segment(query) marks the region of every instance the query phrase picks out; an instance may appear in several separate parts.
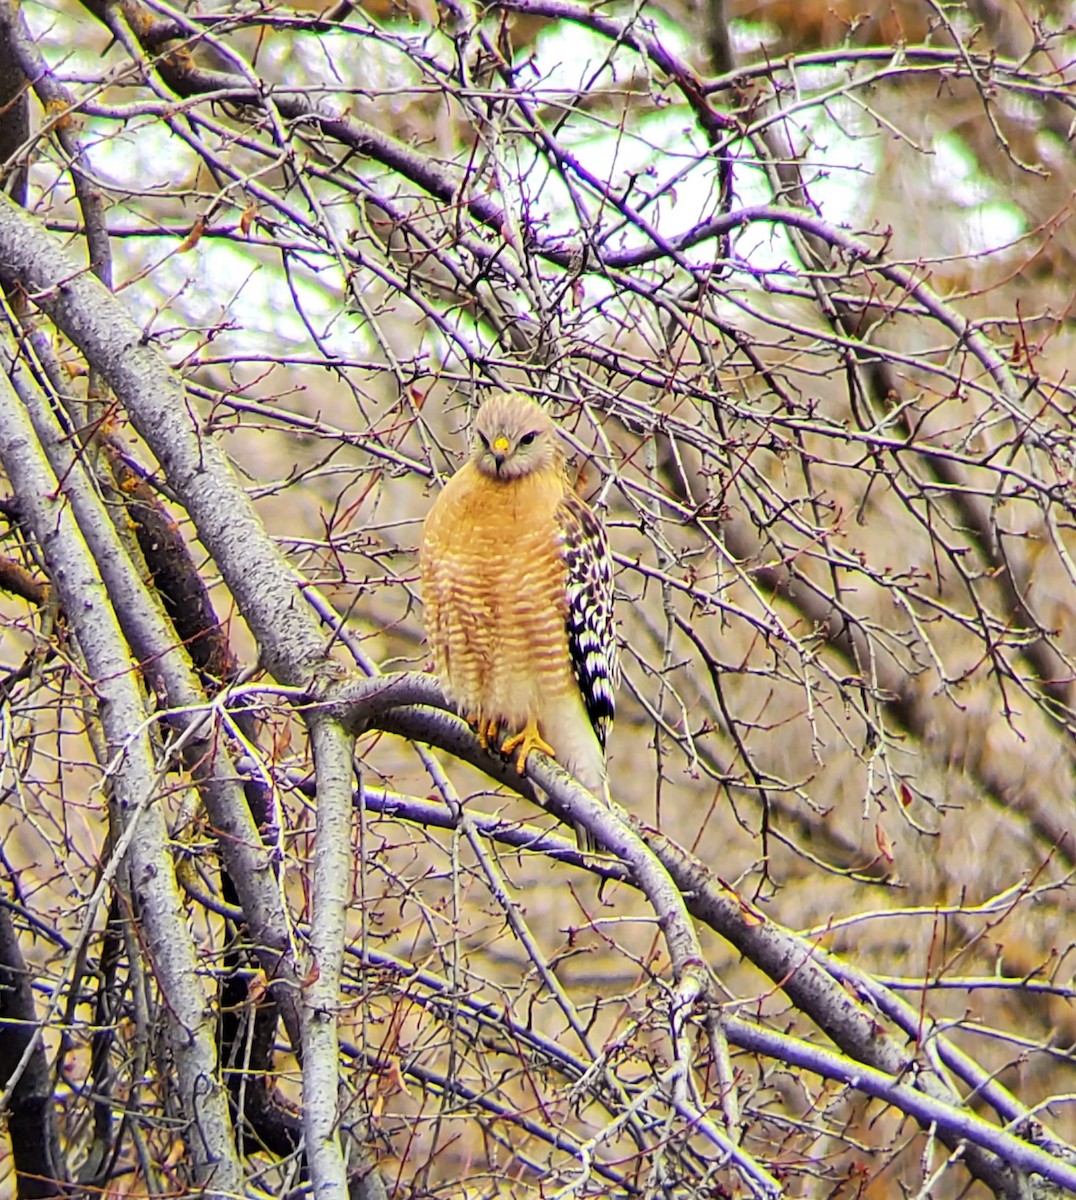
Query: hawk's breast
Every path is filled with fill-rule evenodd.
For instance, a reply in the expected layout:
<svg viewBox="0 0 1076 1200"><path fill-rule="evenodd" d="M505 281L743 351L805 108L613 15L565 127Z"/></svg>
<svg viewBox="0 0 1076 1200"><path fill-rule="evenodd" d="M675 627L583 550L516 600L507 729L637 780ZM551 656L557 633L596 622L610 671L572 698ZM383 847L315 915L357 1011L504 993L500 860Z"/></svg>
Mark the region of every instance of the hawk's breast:
<svg viewBox="0 0 1076 1200"><path fill-rule="evenodd" d="M567 487L562 472L553 470L506 482L490 481L469 462L446 485L427 517L420 556L427 632L435 667L448 696L465 715L483 715L520 728L531 716L539 717L544 703L577 686L572 672L567 633L567 571L557 513Z"/></svg>

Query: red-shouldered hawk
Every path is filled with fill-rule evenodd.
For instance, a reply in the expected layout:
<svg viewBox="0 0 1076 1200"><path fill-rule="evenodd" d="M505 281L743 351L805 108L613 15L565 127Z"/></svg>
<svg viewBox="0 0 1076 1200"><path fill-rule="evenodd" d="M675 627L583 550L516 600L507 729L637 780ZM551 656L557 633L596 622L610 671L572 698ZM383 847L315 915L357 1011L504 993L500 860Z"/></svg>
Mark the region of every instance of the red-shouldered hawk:
<svg viewBox="0 0 1076 1200"><path fill-rule="evenodd" d="M509 733L501 751L516 752L520 774L532 748L551 754L592 793L608 800L604 742L614 714L614 692L620 675L614 634L611 560L602 524L569 484L554 422L538 404L519 394L500 394L483 403L475 420L476 440L472 457L449 481L427 515L419 554L427 638L446 698L475 726L483 745L495 744L498 731Z"/></svg>

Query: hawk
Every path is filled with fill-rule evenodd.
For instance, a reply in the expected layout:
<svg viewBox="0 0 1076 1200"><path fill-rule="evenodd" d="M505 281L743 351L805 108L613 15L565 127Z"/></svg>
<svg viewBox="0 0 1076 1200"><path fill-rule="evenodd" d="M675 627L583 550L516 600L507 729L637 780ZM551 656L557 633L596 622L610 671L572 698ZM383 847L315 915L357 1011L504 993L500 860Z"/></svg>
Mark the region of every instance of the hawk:
<svg viewBox="0 0 1076 1200"><path fill-rule="evenodd" d="M419 552L426 634L445 697L475 726L482 746L495 745L499 732L507 734L501 752L514 754L521 775L532 749L554 756L586 789L609 802L604 744L613 718L619 667L613 624L612 562L602 524L569 483L555 424L545 410L526 396L503 392L486 401L477 412L473 455L440 492L426 519ZM581 830L580 845L593 845Z"/></svg>

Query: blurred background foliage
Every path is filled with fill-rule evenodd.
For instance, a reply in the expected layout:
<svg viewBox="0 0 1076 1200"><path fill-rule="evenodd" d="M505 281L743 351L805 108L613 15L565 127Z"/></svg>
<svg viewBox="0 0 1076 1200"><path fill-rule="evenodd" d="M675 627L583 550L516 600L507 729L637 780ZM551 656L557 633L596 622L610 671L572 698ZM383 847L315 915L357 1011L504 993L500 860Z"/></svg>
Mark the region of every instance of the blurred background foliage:
<svg viewBox="0 0 1076 1200"><path fill-rule="evenodd" d="M274 538L335 609L355 658L386 671L425 667L414 548L432 493L466 454L469 413L490 387L523 387L561 417L580 490L604 511L618 565L619 629L626 675L610 756L615 800L692 852L761 914L862 967L921 1012L915 1051L929 1058L929 1031L943 1031L1060 1137L1074 1139L1074 727L1073 235L1076 7L1011 0L742 0L588 5L566 0L511 0L486 8L428 1L315 4L25 1L20 12L70 104L32 102L32 135L7 160L28 169L27 209L79 246L85 223L61 129L75 132L107 229L112 285L148 338L182 374L207 435L221 439ZM534 938L506 937L502 901L459 836L388 812L369 812L356 830L355 944L431 970L581 1056L608 1045L621 1082L647 1080L660 1059L652 1011L666 966L644 901L534 853L502 858L505 885ZM577 1159L533 1127L596 1137L610 1113L498 1032L476 1037L455 1008L420 1001L355 957L343 1023L353 1039L346 1080L372 1113L383 1176L402 1194L569 1195ZM61 951L33 922L68 936L108 837L84 687L47 606L12 598L3 608L3 855L27 955L46 994ZM849 1089L738 1052L746 1147L796 1195L965 1195L969 1175L903 1116ZM116 1021L114 1087L128 1114L106 1187L138 1194L183 1178L171 1149L165 1076L132 1077L134 1038ZM226 942L210 829L177 804L171 815L210 993ZM91 1151L83 1094L91 1032L88 984L63 1037L51 1030L63 1143L74 1170ZM813 1025L736 949L714 934L704 945L734 1010L810 1038ZM406 800L431 792L430 763L405 740L374 731L359 741L365 783ZM303 920L312 807L281 784L280 846L292 911ZM306 769L304 736L285 706L267 704L252 755L273 780ZM581 1195L659 1189L621 1129L596 1151L613 1173L576 1180ZM258 655L180 505L162 498L191 546L241 664ZM472 808L531 823L549 820L469 767L449 763L453 783ZM591 1027L592 1045L577 1044L535 953ZM741 1188L727 1167L704 1173L685 1134L699 1196ZM105 419L153 482L153 464L117 409ZM57 344L74 382L93 366ZM295 1063L282 1051L275 1064L285 1092ZM268 1154L281 1193L297 1178ZM12 533L6 553L39 570Z"/></svg>

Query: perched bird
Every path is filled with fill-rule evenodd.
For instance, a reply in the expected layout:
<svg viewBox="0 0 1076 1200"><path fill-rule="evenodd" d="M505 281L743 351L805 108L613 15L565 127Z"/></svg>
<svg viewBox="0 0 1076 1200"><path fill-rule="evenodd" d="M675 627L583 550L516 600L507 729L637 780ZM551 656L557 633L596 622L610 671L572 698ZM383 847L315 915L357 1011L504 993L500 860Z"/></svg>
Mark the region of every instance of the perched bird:
<svg viewBox="0 0 1076 1200"><path fill-rule="evenodd" d="M476 728L481 744L496 746L498 731L508 735L501 752L517 754L517 769L523 773L529 753L536 749L555 757L587 789L608 802L605 741L614 713L614 693L620 675L614 634L611 560L603 528L595 515L570 486L554 421L537 403L519 394L504 393L487 400L477 412L473 456L445 485L426 518L419 554L427 638L445 695ZM578 831L581 847L593 848L585 831Z"/></svg>

